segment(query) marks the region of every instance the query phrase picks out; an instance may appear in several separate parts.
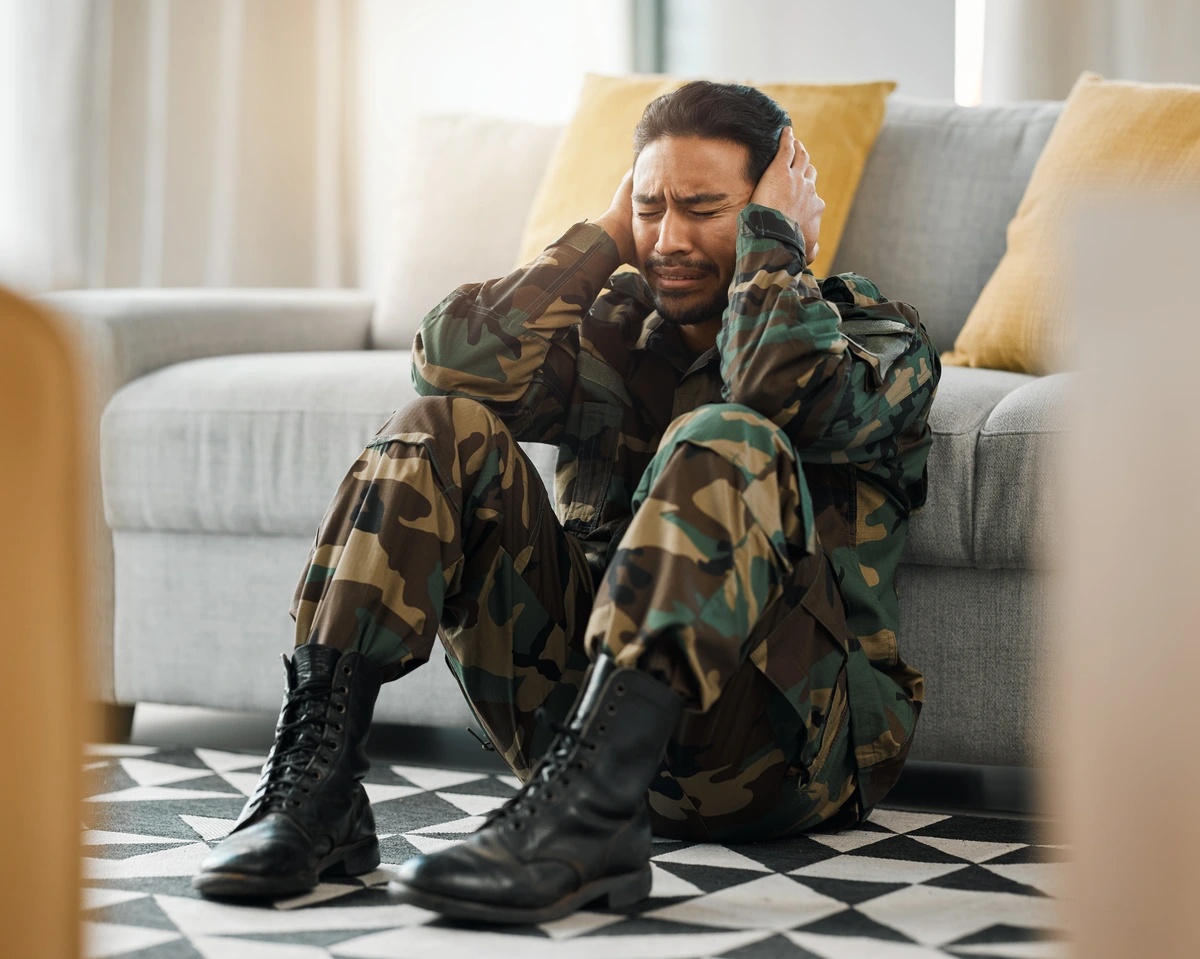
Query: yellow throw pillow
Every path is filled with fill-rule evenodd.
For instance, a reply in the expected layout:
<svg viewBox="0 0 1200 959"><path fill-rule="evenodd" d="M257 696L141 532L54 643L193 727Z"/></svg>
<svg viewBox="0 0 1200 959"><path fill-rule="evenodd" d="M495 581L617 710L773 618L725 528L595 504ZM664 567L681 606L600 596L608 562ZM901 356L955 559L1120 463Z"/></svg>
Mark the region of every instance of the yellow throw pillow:
<svg viewBox="0 0 1200 959"><path fill-rule="evenodd" d="M683 85L687 79L657 75L607 76L587 75L578 108L559 141L532 206L521 244L520 263L528 263L575 222L604 213L621 179L632 163L632 134L648 102ZM752 84L774 99L790 114L797 138L804 143L819 174L819 194L827 202L821 226L819 255L812 269L823 276L822 266L832 263L867 159L883 121L887 97L896 83L883 81L859 84Z"/></svg>
<svg viewBox="0 0 1200 959"><path fill-rule="evenodd" d="M1069 367L1073 331L1068 329L1067 286L1073 205L1085 196L1112 191L1173 191L1200 186L1200 86L1109 81L1086 72L1077 81L1033 171L1022 200L1008 228L1006 252L972 310L945 363L1044 374ZM1113 236L1112 263L1116 291L1120 285L1121 245L1136 242L1135 237Z"/></svg>

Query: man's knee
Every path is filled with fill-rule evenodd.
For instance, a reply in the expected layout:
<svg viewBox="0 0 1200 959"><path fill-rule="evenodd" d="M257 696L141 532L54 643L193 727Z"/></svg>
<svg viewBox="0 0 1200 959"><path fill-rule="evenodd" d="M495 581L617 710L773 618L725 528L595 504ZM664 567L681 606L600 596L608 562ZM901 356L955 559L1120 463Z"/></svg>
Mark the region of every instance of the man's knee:
<svg viewBox="0 0 1200 959"><path fill-rule="evenodd" d="M431 441L458 442L472 435L492 436L508 430L497 414L479 401L464 397L442 396L419 396L392 414L376 435L371 444L375 446L401 439L417 439L424 444Z"/></svg>
<svg viewBox="0 0 1200 959"><path fill-rule="evenodd" d="M764 458L774 461L779 455L794 462L796 458L792 445L784 432L764 415L746 406L737 404L707 404L675 419L667 429L659 446L658 458L666 459L679 446L686 443L706 449L743 467L764 463Z"/></svg>

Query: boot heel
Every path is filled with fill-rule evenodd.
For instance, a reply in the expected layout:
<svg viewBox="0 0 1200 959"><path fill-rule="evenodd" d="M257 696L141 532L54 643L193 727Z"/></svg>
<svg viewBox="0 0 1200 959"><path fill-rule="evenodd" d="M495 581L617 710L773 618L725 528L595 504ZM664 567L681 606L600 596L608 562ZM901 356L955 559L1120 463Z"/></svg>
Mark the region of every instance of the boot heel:
<svg viewBox="0 0 1200 959"><path fill-rule="evenodd" d="M377 839L373 838L351 849L341 861L332 865L325 871L325 875L338 876L354 876L368 873L376 869L381 861L380 847Z"/></svg>
<svg viewBox="0 0 1200 959"><path fill-rule="evenodd" d="M652 888L652 873L648 863L645 868L623 883L620 887L610 890L607 896L608 907L614 909L622 909L634 906L649 896Z"/></svg>

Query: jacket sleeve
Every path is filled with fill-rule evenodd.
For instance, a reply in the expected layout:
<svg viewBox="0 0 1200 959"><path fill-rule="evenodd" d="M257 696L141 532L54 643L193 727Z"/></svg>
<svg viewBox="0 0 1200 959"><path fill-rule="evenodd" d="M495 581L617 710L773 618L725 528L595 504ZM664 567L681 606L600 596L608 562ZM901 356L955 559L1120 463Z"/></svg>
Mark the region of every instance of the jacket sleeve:
<svg viewBox="0 0 1200 959"><path fill-rule="evenodd" d="M793 221L778 211L752 203L740 213L735 272L718 342L724 399L756 410L781 427L804 458L819 462L868 464L886 456L901 434L926 430L924 422L941 366L912 306L885 300L868 280L848 273L818 283L806 266L803 238Z"/></svg>
<svg viewBox="0 0 1200 959"><path fill-rule="evenodd" d="M519 441L555 443L563 432L566 408L573 389L579 339L578 324L593 305L612 272L620 265L616 244L600 226L580 222L531 263L502 278L460 286L424 317L414 342L412 371L413 385L419 394L469 397L483 403L499 415Z"/></svg>

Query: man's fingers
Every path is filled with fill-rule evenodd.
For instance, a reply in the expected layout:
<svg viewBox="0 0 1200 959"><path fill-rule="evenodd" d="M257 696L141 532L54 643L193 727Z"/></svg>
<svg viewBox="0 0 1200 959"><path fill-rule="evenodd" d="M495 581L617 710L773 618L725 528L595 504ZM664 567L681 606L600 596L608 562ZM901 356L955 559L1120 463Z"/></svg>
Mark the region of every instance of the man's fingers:
<svg viewBox="0 0 1200 959"><path fill-rule="evenodd" d="M790 163L793 153L793 147L794 139L790 127L784 127L779 138L779 144L776 155L776 160L780 160L785 163Z"/></svg>
<svg viewBox="0 0 1200 959"><path fill-rule="evenodd" d="M805 169L803 174L804 178L815 183L817 176L817 172L815 167L810 162Z"/></svg>

